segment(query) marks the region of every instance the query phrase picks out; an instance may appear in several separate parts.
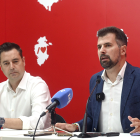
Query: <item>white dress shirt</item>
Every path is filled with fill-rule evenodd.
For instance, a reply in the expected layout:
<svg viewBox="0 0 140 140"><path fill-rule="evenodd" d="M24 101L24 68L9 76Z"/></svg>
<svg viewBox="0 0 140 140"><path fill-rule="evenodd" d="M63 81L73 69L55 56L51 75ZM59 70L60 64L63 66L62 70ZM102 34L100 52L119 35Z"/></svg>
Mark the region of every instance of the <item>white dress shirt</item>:
<svg viewBox="0 0 140 140"><path fill-rule="evenodd" d="M16 92L13 91L9 83L9 80L8 80L4 82L0 83L0 117L9 118L20 118L23 122L23 129L33 129L35 128L40 115L51 102L51 99L49 90L47 84L39 77L34 77L29 74L30 73L25 72L24 75L17 88L16 87ZM38 129L43 129L49 127L50 125L51 120L50 119L50 114L47 114L47 115L41 118L38 127Z"/></svg>
<svg viewBox="0 0 140 140"><path fill-rule="evenodd" d="M106 75L105 70L103 72L101 76L101 77L104 81L103 90L104 95L105 93L105 98L102 102L100 114L99 123L99 131L102 132L123 132L123 131L120 118L120 108L121 98L123 83L124 74L126 67L127 64L126 61L119 73L117 77L115 82L113 83L108 79Z"/></svg>

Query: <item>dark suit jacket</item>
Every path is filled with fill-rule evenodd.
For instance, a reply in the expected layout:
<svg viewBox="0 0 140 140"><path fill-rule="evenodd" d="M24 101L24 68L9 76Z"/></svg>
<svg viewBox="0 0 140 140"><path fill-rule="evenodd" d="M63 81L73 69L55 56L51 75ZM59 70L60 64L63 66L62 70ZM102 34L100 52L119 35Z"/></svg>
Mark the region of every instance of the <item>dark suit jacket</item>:
<svg viewBox="0 0 140 140"><path fill-rule="evenodd" d="M136 117L140 119L140 68L136 67L134 67L128 63L127 64L126 69L124 74L122 94L121 97L120 112L121 123L124 133L128 133L134 129L130 127L131 122L128 119L128 115L133 116L131 117ZM98 124L101 106L102 102L100 101L96 101L96 94L102 92L104 82L101 77L101 82L98 84L89 101L87 111L88 115L87 122L87 131L89 132L93 132L98 131ZM91 77L90 84L90 94L95 85L96 84L97 76L101 76L101 75L103 71L102 71L98 73L97 73ZM82 130L83 120L82 120L78 122Z"/></svg>

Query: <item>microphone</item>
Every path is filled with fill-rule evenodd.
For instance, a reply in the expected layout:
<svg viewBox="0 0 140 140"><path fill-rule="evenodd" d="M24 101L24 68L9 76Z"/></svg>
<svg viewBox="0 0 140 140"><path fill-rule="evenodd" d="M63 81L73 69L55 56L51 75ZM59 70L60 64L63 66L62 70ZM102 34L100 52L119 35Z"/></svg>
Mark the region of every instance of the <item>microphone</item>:
<svg viewBox="0 0 140 140"><path fill-rule="evenodd" d="M38 124L40 120L40 118L44 116L49 110L49 112L53 112L56 107L60 108L60 109L64 107L69 104L69 103L72 99L73 95L73 92L71 88L66 88L64 89L63 89L59 91L53 96L51 100L53 102L48 106L47 106L45 111L43 111L39 118L38 122L37 122L35 130L33 136L33 140L34 140L34 138Z"/></svg>
<svg viewBox="0 0 140 140"><path fill-rule="evenodd" d="M96 84L91 93L87 101L85 115L84 113L83 126L82 131L78 136L78 138L87 138L92 137L86 133L87 131L87 110L88 102L92 95L96 87L100 82L101 81L101 77L99 76L97 76Z"/></svg>
<svg viewBox="0 0 140 140"><path fill-rule="evenodd" d="M72 99L73 95L73 92L71 88L67 88L63 89L59 91L53 96L51 100L52 102L48 107L47 105L45 112L44 110L40 116L41 117L45 115L46 115L47 112L52 110L52 109L56 108L56 107L60 109L63 108L69 104Z"/></svg>
<svg viewBox="0 0 140 140"><path fill-rule="evenodd" d="M105 99L105 95L102 91L101 93L97 93L96 95L96 99L97 101L101 101Z"/></svg>

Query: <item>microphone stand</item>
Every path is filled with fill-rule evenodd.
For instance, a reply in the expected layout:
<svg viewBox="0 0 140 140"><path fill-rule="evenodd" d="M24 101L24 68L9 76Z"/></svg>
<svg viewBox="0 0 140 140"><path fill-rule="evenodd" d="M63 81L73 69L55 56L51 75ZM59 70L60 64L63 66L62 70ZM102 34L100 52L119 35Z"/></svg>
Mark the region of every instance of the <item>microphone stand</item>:
<svg viewBox="0 0 140 140"><path fill-rule="evenodd" d="M85 112L83 122L82 134L81 132L77 137L80 138L87 138L92 137L86 133L87 131L87 110ZM87 104L88 106L89 97L86 105L86 108L87 109Z"/></svg>
<svg viewBox="0 0 140 140"><path fill-rule="evenodd" d="M55 108L51 108L53 109L48 112L51 113L51 124L53 128L54 133L56 134L55 128L56 120L56 113Z"/></svg>
<svg viewBox="0 0 140 140"><path fill-rule="evenodd" d="M49 113L51 113L51 127L49 127L49 129L53 127L54 134L57 134L56 130L55 129L55 128L59 130L69 134L73 136L74 136L74 134L65 130L61 129L57 127L55 127L56 121L56 114L55 107L53 108L50 110L49 109Z"/></svg>
<svg viewBox="0 0 140 140"><path fill-rule="evenodd" d="M87 101L85 115L84 113L83 125L82 132L76 137L81 138L87 138L92 137L90 135L86 133L87 131L87 115L88 117L87 113L87 109L89 100L93 93L96 87L100 82L100 76L97 76L96 84L91 93Z"/></svg>

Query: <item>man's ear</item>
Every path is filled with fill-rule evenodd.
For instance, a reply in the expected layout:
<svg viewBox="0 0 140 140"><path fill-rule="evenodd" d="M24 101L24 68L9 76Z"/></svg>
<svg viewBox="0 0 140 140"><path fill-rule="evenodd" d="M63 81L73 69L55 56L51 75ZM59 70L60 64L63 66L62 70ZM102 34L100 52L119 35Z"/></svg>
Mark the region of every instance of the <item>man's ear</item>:
<svg viewBox="0 0 140 140"><path fill-rule="evenodd" d="M121 55L126 55L127 46L126 45L122 45L124 46L121 46Z"/></svg>
<svg viewBox="0 0 140 140"><path fill-rule="evenodd" d="M0 67L1 69L1 65L0 63Z"/></svg>
<svg viewBox="0 0 140 140"><path fill-rule="evenodd" d="M25 57L23 57L22 60L24 64L25 67Z"/></svg>

